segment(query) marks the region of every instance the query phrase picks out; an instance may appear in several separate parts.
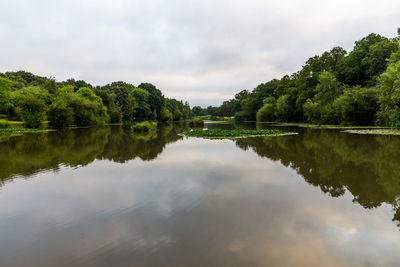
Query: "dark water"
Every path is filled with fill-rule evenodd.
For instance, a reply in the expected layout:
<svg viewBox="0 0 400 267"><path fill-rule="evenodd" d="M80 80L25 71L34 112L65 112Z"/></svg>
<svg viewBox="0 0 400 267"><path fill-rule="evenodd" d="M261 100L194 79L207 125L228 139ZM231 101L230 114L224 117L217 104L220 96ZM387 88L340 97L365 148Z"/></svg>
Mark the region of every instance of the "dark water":
<svg viewBox="0 0 400 267"><path fill-rule="evenodd" d="M300 135L241 139L236 141L184 138L178 135L187 126L176 124L160 126L158 133L139 138L119 127L79 129L13 137L0 137L0 265L5 266L399 266L400 262L400 197L400 137L355 135L333 130L319 130L292 128ZM209 128L265 128L270 126L250 124L236 125L209 124Z"/></svg>

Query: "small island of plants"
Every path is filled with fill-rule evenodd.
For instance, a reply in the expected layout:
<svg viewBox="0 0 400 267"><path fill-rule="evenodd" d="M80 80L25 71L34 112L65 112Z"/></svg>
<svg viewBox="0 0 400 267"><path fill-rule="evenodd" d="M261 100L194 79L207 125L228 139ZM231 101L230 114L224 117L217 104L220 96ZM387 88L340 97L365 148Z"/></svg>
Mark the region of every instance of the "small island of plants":
<svg viewBox="0 0 400 267"><path fill-rule="evenodd" d="M143 122L134 124L131 128L133 132L138 133L147 133L151 131L156 129L157 127L157 122L150 122L147 121Z"/></svg>
<svg viewBox="0 0 400 267"><path fill-rule="evenodd" d="M9 123L11 122L5 120L1 120L0 118L0 135L7 135L23 133L40 133L50 131L49 129L37 128L26 128L22 127L22 123L16 122Z"/></svg>
<svg viewBox="0 0 400 267"><path fill-rule="evenodd" d="M296 134L298 133L286 132L275 129L265 129L263 130L196 130L184 132L183 135L191 137L199 137L211 139L220 139L241 138L251 137L268 136L276 136Z"/></svg>
<svg viewBox="0 0 400 267"><path fill-rule="evenodd" d="M199 127L204 127L204 120L203 120L200 118L195 118L189 122L189 126L192 128Z"/></svg>

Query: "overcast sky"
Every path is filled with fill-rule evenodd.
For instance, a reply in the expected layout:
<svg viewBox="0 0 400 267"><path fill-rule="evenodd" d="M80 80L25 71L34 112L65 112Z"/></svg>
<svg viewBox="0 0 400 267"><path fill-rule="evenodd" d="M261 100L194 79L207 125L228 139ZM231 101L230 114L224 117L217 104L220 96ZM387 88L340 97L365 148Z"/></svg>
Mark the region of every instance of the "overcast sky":
<svg viewBox="0 0 400 267"><path fill-rule="evenodd" d="M218 105L242 89L252 89L260 83L298 71L308 58L339 45L350 51L355 41L373 32L389 37L396 37L396 30L400 25L400 0L337 0L333 1L315 0L169 0L0 0L0 72L24 70L47 77L52 76L59 81L69 78L82 79L96 85L122 80L137 85L142 82L152 82L168 97L173 97L187 101L192 105Z"/></svg>

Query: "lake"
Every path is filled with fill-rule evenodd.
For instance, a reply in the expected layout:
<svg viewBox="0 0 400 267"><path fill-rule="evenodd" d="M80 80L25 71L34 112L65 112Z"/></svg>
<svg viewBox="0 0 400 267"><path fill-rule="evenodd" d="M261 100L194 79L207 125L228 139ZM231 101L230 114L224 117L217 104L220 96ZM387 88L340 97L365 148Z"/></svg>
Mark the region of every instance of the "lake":
<svg viewBox="0 0 400 267"><path fill-rule="evenodd" d="M177 123L160 125L157 132L138 137L118 126L74 129L0 138L0 266L344 266L398 266L400 262L400 137L349 134L336 129L311 129L292 127L280 127L300 134L291 136L249 138L233 140L212 140L183 137L177 134L187 129L187 125ZM241 128L250 129L277 128L268 124L245 123L241 124L216 124L206 124L208 128Z"/></svg>

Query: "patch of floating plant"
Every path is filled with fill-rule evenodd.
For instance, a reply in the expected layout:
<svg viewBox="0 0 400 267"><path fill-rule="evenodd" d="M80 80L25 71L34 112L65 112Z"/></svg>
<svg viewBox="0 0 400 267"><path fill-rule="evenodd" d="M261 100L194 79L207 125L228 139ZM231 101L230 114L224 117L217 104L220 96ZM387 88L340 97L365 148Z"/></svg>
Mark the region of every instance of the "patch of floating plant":
<svg viewBox="0 0 400 267"><path fill-rule="evenodd" d="M280 130L274 129L266 129L262 130L195 130L184 132L183 135L191 137L197 137L211 139L228 139L245 138L252 137L271 136L275 136L294 135L299 133L291 132L285 132Z"/></svg>
<svg viewBox="0 0 400 267"><path fill-rule="evenodd" d="M343 131L343 132L355 134L359 134L380 135L400 135L400 130L396 129L362 129L364 130L359 129L355 129L353 130L347 130Z"/></svg>
<svg viewBox="0 0 400 267"><path fill-rule="evenodd" d="M375 126L355 126L335 125L320 125L316 124L298 123L278 123L273 126L295 126L304 128L323 129L336 129L340 130L355 129L389 129L389 127Z"/></svg>
<svg viewBox="0 0 400 267"><path fill-rule="evenodd" d="M39 129L21 128L1 128L0 130L0 134L7 134L5 135L11 134L28 133L41 133L51 131L53 130L47 129Z"/></svg>

